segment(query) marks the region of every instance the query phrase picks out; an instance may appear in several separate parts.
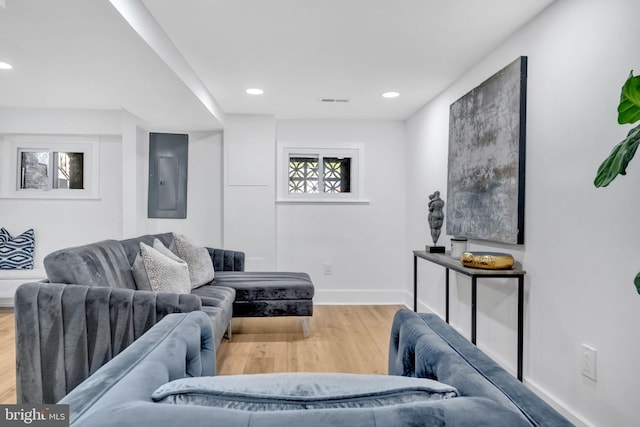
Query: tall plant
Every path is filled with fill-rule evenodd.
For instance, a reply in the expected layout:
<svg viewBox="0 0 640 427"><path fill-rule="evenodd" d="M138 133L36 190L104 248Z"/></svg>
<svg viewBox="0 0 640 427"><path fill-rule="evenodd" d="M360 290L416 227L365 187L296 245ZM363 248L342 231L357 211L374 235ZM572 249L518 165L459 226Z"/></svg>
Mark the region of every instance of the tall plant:
<svg viewBox="0 0 640 427"><path fill-rule="evenodd" d="M594 183L595 187L606 187L619 175L626 175L626 169L629 163L634 156L640 143L640 124L630 130L625 139L613 148L611 153L603 163L599 167ZM640 121L640 76L633 76L633 69L623 86L618 111L618 124L632 124ZM634 280L637 292L640 294L640 273L638 273Z"/></svg>

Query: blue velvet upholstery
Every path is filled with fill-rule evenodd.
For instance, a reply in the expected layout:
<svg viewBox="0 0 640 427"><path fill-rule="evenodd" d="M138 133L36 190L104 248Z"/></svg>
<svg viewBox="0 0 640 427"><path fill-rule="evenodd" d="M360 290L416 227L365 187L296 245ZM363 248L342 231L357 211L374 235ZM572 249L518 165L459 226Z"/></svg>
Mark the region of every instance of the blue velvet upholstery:
<svg viewBox="0 0 640 427"><path fill-rule="evenodd" d="M119 353L169 313L201 310L200 299L193 295L165 294L95 286L72 285L38 282L19 285L15 295L16 349L16 387L18 403L54 403Z"/></svg>
<svg viewBox="0 0 640 427"><path fill-rule="evenodd" d="M208 313L223 313L223 320L217 319L215 324L227 324L220 330L213 330L219 340L229 324L231 317L309 316L313 314L314 287L307 273L270 272L244 272L244 252L212 248L207 248L216 273L212 283L193 289L191 293L203 298L202 307L213 307ZM138 253L140 241L152 247L154 239L158 239L167 247L171 249L173 245L173 232L153 235L146 235L120 241L108 240L72 248L62 249L46 256L44 260L45 269L51 282L137 289L131 268ZM226 300L232 301L232 307L226 307ZM236 293L231 295L229 289Z"/></svg>
<svg viewBox="0 0 640 427"><path fill-rule="evenodd" d="M115 240L107 240L87 245L64 249L47 255L43 261L49 282L87 285L137 290L131 269L131 264L127 258L127 254L122 244Z"/></svg>
<svg viewBox="0 0 640 427"><path fill-rule="evenodd" d="M238 375L179 379L162 385L152 395L152 399L157 402L179 405L194 405L215 407L240 411L281 411L323 409L367 408L378 408L387 406L453 398L457 396L457 391L451 386L427 379L376 375L325 373L278 373L266 374Z"/></svg>
<svg viewBox="0 0 640 427"><path fill-rule="evenodd" d="M154 235L145 235L120 241L112 240L107 240L76 247L62 249L47 255L44 259L44 266L50 282L117 288L137 289L131 268L140 250L140 242L152 246L155 239L159 240L168 248L173 248L173 233L163 233ZM228 328L232 317L232 305L236 298L234 289L221 286L216 286L201 304L205 311L210 315L215 328L214 333L219 343ZM212 257L212 261L218 264L220 268L244 268L244 252L207 248Z"/></svg>
<svg viewBox="0 0 640 427"><path fill-rule="evenodd" d="M49 336L46 342L33 343L27 338L34 336L37 342L39 329L47 330L49 326L40 324L46 317L36 314L44 311L54 317L56 310L70 312L72 307L57 301L49 306L41 305L40 300L16 299L16 308L32 321L26 323L17 337L19 350L18 359L46 361L41 364L26 362L18 367L21 386L19 401L33 403L52 403L117 354L167 313L201 310L209 316L217 345L229 329L232 316L311 316L313 306L313 286L308 275L301 273L244 273L244 252L207 248L216 273L212 282L192 290L191 295L164 294L156 297L153 292L137 289L131 267L139 252L141 242L151 246L156 238L171 250L173 246L173 233L153 234L120 241L108 240L56 251L44 257L44 266L50 282L58 283L48 290L36 289L35 293L59 292L77 300L74 304L83 304L87 312L84 323L86 330L77 331L80 337L85 331L91 342L87 345L80 345L75 353L63 342L69 334L75 333L73 324L57 326L56 335ZM135 318L144 318L143 328L134 335L117 333L115 338L109 336L110 331L98 323L109 317L113 325L126 324L131 316L131 312ZM59 355L63 348L73 353L73 357L82 357L80 352L97 350L85 367L80 361L60 365L59 360L73 360ZM122 310L111 307L118 298L122 299ZM82 316L84 311L80 308L76 316ZM68 376L71 380L59 381ZM62 284L69 284L67 291Z"/></svg>
<svg viewBox="0 0 640 427"><path fill-rule="evenodd" d="M233 317L240 317L303 316L311 316L313 312L313 305L314 287L308 274L304 273L280 272L253 272L223 271L216 274L213 284L232 288L236 290L236 295L233 306ZM193 289L192 293L204 297L210 291L205 287Z"/></svg>
<svg viewBox="0 0 640 427"><path fill-rule="evenodd" d="M396 313L391 332L389 352L389 374L417 377L429 378L449 384L457 388L462 399L488 398L513 412L519 414L530 423L537 426L567 426L572 424L500 366L452 328L435 314L418 314L408 310L401 310Z"/></svg>
<svg viewBox="0 0 640 427"><path fill-rule="evenodd" d="M232 251L221 249L208 248L209 254L210 254L215 271L244 271L244 253L237 251Z"/></svg>
<svg viewBox="0 0 640 427"><path fill-rule="evenodd" d="M186 314L175 314L169 315L85 381L58 403L70 405L71 425L100 426L137 426L146 424L144 419L163 418L163 425L198 425L191 423L183 424L178 416L167 411L152 403L151 394L159 385L178 378L207 376L215 374L215 354L214 339L208 316L201 312L198 311Z"/></svg>
<svg viewBox="0 0 640 427"><path fill-rule="evenodd" d="M70 404L71 427L132 426L192 426L259 427L302 426L309 427L342 426L383 426L387 427L432 426L472 427L564 426L570 423L529 391L525 385L512 378L513 382L502 377L501 369L450 328L437 318L401 310L394 319L390 341L389 362L390 370L407 376L311 373L290 373L211 377L214 367L210 325L201 312L169 315L58 403ZM423 377L441 376L440 381ZM445 384L443 378L451 380L456 384Z"/></svg>

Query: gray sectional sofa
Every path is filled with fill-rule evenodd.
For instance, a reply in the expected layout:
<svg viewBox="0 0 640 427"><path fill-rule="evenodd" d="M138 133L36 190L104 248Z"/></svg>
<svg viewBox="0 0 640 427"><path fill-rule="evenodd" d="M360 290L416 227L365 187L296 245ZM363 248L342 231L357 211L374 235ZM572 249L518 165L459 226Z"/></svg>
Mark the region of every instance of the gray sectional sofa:
<svg viewBox="0 0 640 427"><path fill-rule="evenodd" d="M118 241L108 240L71 248L62 249L45 256L44 263L49 282L36 286L32 284L18 289L15 296L18 403L54 403L130 344L169 313L201 311L207 314L212 326L214 341L216 347L225 334L230 334L231 317L301 316L304 335L309 335L309 318L313 312L314 287L307 273L244 272L244 252L207 248L215 273L213 281L192 290L190 294L160 293L138 289L132 271L132 266L140 250L140 241L151 246L156 238L168 248L172 246L173 232Z"/></svg>
<svg viewBox="0 0 640 427"><path fill-rule="evenodd" d="M568 426L572 424L436 316L400 310L394 318L389 350L389 375L304 373L215 376L215 349L210 322L202 312L169 315L65 397L58 403L70 405L70 426L172 426L179 425L202 426L346 426L492 426Z"/></svg>
<svg viewBox="0 0 640 427"><path fill-rule="evenodd" d="M313 312L314 287L307 273L271 272L244 272L244 252L209 248L208 249L215 272L215 276L212 282L192 290L192 294L201 301L201 310L209 314L214 326L214 335L218 343L229 328L231 317L301 316L307 321L302 324L308 333L308 318ZM172 232L154 235L146 235L121 241L108 240L76 247L59 250L44 257L44 266L49 282L56 283L77 284L138 290L131 268L137 255L140 251L140 242L152 246L154 239L158 239L167 247L171 247L174 236Z"/></svg>

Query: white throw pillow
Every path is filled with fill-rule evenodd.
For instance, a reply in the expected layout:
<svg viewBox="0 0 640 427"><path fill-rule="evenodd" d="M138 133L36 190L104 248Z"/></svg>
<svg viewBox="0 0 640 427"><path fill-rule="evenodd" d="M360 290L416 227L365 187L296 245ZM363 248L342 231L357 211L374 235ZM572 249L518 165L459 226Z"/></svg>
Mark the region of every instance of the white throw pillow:
<svg viewBox="0 0 640 427"><path fill-rule="evenodd" d="M188 264L169 251L160 241L158 246L154 240L154 248L140 241L140 257L144 266L144 272L147 278L152 291L162 293L172 293L187 294L191 292ZM146 288L143 275L139 267L141 262L134 262L133 271L138 289Z"/></svg>
<svg viewBox="0 0 640 427"><path fill-rule="evenodd" d="M192 289L210 283L214 278L214 270L212 261L207 248L197 245L183 235L174 233L174 241L179 257L187 263L189 272Z"/></svg>
<svg viewBox="0 0 640 427"><path fill-rule="evenodd" d="M146 270L141 252L139 251L135 259L131 269L137 289L140 290L153 291ZM178 256L169 249L158 239L154 239L153 244L153 248L178 262L182 261Z"/></svg>
<svg viewBox="0 0 640 427"><path fill-rule="evenodd" d="M169 248L166 247L160 240L156 238L153 242L153 248L157 250L166 256L178 262L187 262L182 259L175 253Z"/></svg>

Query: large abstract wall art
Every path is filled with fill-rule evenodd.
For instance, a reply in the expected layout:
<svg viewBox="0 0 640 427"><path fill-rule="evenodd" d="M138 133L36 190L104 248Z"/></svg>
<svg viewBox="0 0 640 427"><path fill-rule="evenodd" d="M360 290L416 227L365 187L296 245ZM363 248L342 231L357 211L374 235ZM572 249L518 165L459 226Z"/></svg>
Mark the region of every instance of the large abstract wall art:
<svg viewBox="0 0 640 427"><path fill-rule="evenodd" d="M527 57L523 56L501 70L450 106L448 171L447 210L447 235L514 244L524 244L524 208Z"/></svg>

